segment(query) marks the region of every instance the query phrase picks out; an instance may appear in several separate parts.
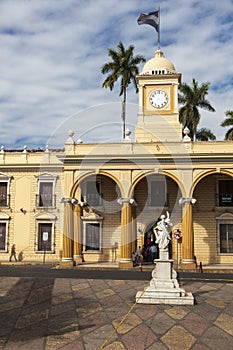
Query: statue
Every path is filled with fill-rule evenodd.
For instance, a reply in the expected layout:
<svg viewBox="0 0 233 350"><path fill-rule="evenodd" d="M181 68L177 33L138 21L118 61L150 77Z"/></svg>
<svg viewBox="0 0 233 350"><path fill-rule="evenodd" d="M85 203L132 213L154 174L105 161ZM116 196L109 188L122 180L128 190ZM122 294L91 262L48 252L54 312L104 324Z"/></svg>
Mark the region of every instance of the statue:
<svg viewBox="0 0 233 350"><path fill-rule="evenodd" d="M157 243L160 250L161 249L166 249L168 246L169 242L171 239L171 235L170 235L172 227L173 226L170 220L170 217L168 211L167 214L167 218L165 215L161 215L161 219L153 230L155 235L156 240L155 243Z"/></svg>

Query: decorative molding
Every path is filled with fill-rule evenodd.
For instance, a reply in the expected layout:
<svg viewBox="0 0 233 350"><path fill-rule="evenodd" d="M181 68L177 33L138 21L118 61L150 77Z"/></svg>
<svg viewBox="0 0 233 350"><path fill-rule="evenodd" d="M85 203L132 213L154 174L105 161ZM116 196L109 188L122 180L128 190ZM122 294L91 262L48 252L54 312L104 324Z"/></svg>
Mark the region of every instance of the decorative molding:
<svg viewBox="0 0 233 350"><path fill-rule="evenodd" d="M0 220L10 220L11 218L9 215L3 212L0 212Z"/></svg>
<svg viewBox="0 0 233 350"><path fill-rule="evenodd" d="M36 220L47 220L52 221L50 220L54 221L57 220L57 216L51 213L47 212L42 212L44 213L39 213L34 216Z"/></svg>
<svg viewBox="0 0 233 350"><path fill-rule="evenodd" d="M179 203L180 205L187 204L192 204L194 205L196 203L196 199L194 198L185 197L187 198L183 197L182 197L179 199Z"/></svg>
<svg viewBox="0 0 233 350"><path fill-rule="evenodd" d="M117 203L121 205L126 204L130 204L136 206L137 204L135 200L136 199L130 198L119 198L117 201Z"/></svg>

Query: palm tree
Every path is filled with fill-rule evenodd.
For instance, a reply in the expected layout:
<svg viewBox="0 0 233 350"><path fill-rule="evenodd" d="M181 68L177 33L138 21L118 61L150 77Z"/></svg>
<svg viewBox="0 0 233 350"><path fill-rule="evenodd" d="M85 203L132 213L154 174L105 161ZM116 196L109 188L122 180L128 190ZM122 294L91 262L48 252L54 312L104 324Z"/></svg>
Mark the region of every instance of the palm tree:
<svg viewBox="0 0 233 350"><path fill-rule="evenodd" d="M196 140L201 141L203 141L216 140L216 136L212 133L210 129L206 128L202 128L198 130L197 129L196 136Z"/></svg>
<svg viewBox="0 0 233 350"><path fill-rule="evenodd" d="M200 120L200 115L199 108L214 112L215 110L210 103L206 98L210 85L210 83L202 83L199 87L197 81L193 78L191 86L185 83L181 84L180 91L178 99L179 103L183 104L179 111L179 119L181 123L189 128L191 136L193 136L194 141L196 137L196 130Z"/></svg>
<svg viewBox="0 0 233 350"><path fill-rule="evenodd" d="M122 109L121 116L123 125L122 128L123 140L125 137L125 125L126 103L126 90L132 80L135 87L136 92L138 92L136 81L136 77L139 73L138 64L145 61L144 56L140 55L133 56L134 47L135 46L131 45L126 49L121 41L117 46L117 50L111 49L108 50L108 55L111 59L111 61L104 64L100 71L104 74L109 73L109 74L103 83L102 87L108 88L112 91L116 82L120 77L120 91L119 96L123 96L122 99Z"/></svg>
<svg viewBox="0 0 233 350"><path fill-rule="evenodd" d="M226 117L227 117L221 124L222 127L231 126L232 126L226 133L225 136L225 140L233 140L233 115L233 111L229 110L225 112Z"/></svg>

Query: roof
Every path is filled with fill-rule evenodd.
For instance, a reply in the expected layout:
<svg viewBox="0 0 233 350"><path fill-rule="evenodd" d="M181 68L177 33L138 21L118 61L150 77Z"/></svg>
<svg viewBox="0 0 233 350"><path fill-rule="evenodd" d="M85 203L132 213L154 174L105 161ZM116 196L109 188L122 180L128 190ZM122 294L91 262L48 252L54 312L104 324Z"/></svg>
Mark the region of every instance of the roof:
<svg viewBox="0 0 233 350"><path fill-rule="evenodd" d="M163 53L159 48L155 53L155 56L145 63L141 74L171 74L176 73L176 70L173 64L170 60L166 59Z"/></svg>

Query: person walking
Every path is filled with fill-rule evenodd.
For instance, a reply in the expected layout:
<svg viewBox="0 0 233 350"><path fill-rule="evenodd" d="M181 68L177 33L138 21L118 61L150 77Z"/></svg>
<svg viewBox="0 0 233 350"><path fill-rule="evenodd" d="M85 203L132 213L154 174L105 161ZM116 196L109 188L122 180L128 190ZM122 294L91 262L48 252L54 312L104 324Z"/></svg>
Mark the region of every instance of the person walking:
<svg viewBox="0 0 233 350"><path fill-rule="evenodd" d="M151 256L151 260L153 264L154 260L155 259L156 259L157 252L157 248L155 244L153 244L150 248Z"/></svg>
<svg viewBox="0 0 233 350"><path fill-rule="evenodd" d="M136 264L136 256L135 252L132 252L132 256L133 268Z"/></svg>
<svg viewBox="0 0 233 350"><path fill-rule="evenodd" d="M141 246L139 246L136 251L135 253L136 257L136 263L137 265L141 263L142 263L143 258L142 254L142 250Z"/></svg>
<svg viewBox="0 0 233 350"><path fill-rule="evenodd" d="M12 256L15 260L16 261L17 261L16 254L16 249L15 244L13 244L11 249L11 253L9 261L11 262L12 258Z"/></svg>

